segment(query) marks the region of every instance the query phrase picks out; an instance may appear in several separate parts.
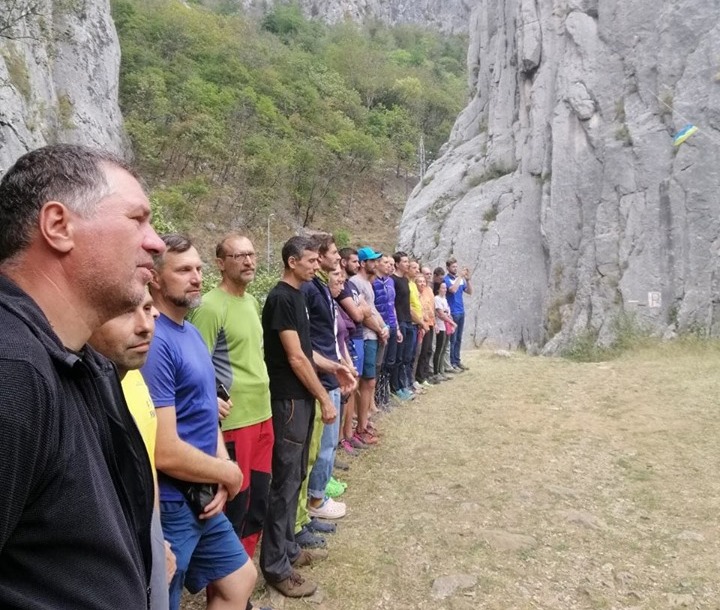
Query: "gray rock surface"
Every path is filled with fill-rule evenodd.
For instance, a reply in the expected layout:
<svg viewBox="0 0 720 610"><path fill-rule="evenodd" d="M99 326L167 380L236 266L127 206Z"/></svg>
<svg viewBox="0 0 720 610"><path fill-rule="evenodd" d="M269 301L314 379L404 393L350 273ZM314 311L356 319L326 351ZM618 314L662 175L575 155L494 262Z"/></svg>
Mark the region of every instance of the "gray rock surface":
<svg viewBox="0 0 720 610"><path fill-rule="evenodd" d="M347 19L360 22L371 19L378 19L383 22L394 25L401 24L417 24L432 27L448 33L464 33L468 31L468 17L473 4L472 0L299 0L298 2L307 16L333 23L340 22ZM246 10L256 13L261 13L279 2L276 0L240 0L241 4Z"/></svg>
<svg viewBox="0 0 720 610"><path fill-rule="evenodd" d="M477 577L472 575L462 574L438 577L433 582L431 593L433 599L442 600L452 596L458 590L465 590L474 587L477 583Z"/></svg>
<svg viewBox="0 0 720 610"><path fill-rule="evenodd" d="M108 0L2 0L0 12L0 175L24 152L49 143L70 142L99 146L120 153L125 150L121 113L118 104L118 78L120 50Z"/></svg>
<svg viewBox="0 0 720 610"><path fill-rule="evenodd" d="M587 332L601 345L613 342L622 324L645 327L662 336L669 326L680 331L695 329L717 335L720 328L720 276L717 263L720 221L720 169L716 161L720 150L720 1L689 0L677 3L605 0L478 0L471 14L468 65L471 100L456 122L443 156L430 167L407 203L399 229L399 246L432 264L443 263L451 253L472 270L475 287L466 315L466 342L504 347L543 347L544 353L553 353ZM690 121L701 130L680 147L673 147L673 134Z"/></svg>

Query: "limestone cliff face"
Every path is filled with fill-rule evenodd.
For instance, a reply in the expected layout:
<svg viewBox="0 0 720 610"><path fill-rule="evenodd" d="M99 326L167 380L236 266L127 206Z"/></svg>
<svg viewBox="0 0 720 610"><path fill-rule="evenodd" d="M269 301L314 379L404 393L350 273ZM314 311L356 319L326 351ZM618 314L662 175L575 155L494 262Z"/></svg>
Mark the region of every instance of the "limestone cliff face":
<svg viewBox="0 0 720 610"><path fill-rule="evenodd" d="M383 22L394 25L401 24L418 24L436 28L446 33L463 33L467 32L470 9L475 2L472 0L300 0L298 3L309 17L335 23L348 19L360 22L369 19L378 19ZM277 0L240 0L245 9L254 12L262 11L275 4Z"/></svg>
<svg viewBox="0 0 720 610"><path fill-rule="evenodd" d="M670 328L696 329L717 334L720 329L720 277L717 261L720 244L720 25L718 0L677 2L648 0L479 0L471 15L468 63L471 100L456 122L444 156L432 165L407 202L400 228L400 246L436 263L453 254L472 269L476 292L469 300L468 339L508 346L543 346L550 353L584 332L596 333L600 344L613 340L619 318L630 318L661 333ZM673 134L690 121L701 130L680 147L673 147Z"/></svg>
<svg viewBox="0 0 720 610"><path fill-rule="evenodd" d="M24 152L48 143L61 142L85 143L121 153L124 149L121 113L118 104L118 76L120 53L116 32L111 18L109 0L0 0L0 87L0 175Z"/></svg>

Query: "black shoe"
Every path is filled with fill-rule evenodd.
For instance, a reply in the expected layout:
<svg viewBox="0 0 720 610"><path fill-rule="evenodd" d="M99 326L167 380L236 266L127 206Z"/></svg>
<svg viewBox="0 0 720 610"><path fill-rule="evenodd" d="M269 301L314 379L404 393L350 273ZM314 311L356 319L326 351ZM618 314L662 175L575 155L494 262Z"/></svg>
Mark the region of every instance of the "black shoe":
<svg viewBox="0 0 720 610"><path fill-rule="evenodd" d="M337 528L335 523L324 521L318 519L313 517L310 522L305 527L312 532L322 534L330 534L335 533Z"/></svg>
<svg viewBox="0 0 720 610"><path fill-rule="evenodd" d="M304 549L312 549L325 548L327 543L323 537L315 535L309 528L307 525L302 528L300 532L295 535L295 540L300 547Z"/></svg>

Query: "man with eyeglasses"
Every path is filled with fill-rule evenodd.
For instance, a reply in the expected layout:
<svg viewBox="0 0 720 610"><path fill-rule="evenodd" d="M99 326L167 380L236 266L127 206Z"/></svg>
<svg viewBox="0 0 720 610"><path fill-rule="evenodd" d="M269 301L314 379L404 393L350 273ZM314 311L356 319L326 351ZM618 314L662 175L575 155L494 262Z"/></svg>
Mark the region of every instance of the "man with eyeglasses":
<svg viewBox="0 0 720 610"><path fill-rule="evenodd" d="M270 401L269 380L263 354L263 333L258 302L247 290L249 284L255 279L256 255L252 242L245 236L234 233L223 238L216 247L216 263L222 276L221 284L203 296L202 304L192 312L190 319L200 332L211 354L217 382L225 387L230 395L230 411L222 420L223 437L229 454L240 466L243 476L243 483L239 494L227 504L226 513L249 556L253 556L262 531L269 492L272 452L274 439Z"/></svg>

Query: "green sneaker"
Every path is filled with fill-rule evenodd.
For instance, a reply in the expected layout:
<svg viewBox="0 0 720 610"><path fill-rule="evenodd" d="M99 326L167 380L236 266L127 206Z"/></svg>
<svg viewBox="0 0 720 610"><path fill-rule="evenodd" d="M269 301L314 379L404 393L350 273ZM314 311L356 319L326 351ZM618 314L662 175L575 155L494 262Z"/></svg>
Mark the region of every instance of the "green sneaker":
<svg viewBox="0 0 720 610"><path fill-rule="evenodd" d="M340 496L346 491L347 485L346 483L338 481L332 476L326 488L326 495L332 498L335 498Z"/></svg>

